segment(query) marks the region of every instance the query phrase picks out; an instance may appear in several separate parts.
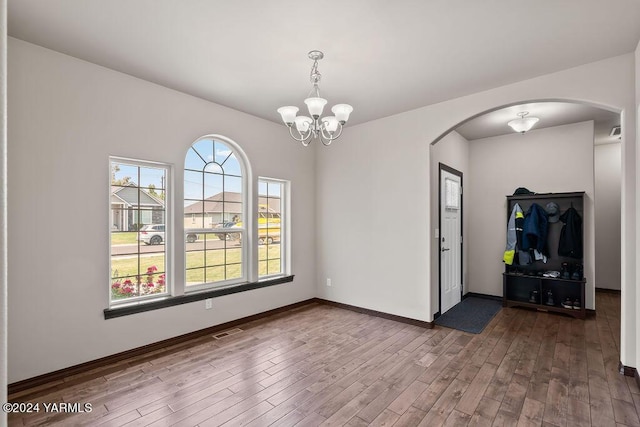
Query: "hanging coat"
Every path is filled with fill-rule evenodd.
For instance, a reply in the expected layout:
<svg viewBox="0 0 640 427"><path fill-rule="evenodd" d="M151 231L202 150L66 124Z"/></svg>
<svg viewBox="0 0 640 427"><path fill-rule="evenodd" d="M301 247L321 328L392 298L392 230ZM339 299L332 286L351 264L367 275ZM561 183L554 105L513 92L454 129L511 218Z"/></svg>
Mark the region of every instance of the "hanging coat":
<svg viewBox="0 0 640 427"><path fill-rule="evenodd" d="M558 247L558 255L579 259L582 259L583 255L582 226L582 219L577 210L571 207L560 216L560 220L564 223L561 230Z"/></svg>
<svg viewBox="0 0 640 427"><path fill-rule="evenodd" d="M512 265L514 262L515 254L521 243L522 233L522 225L524 218L523 211L517 202L513 207L508 223L507 230L507 245L503 257L503 261L508 265Z"/></svg>
<svg viewBox="0 0 640 427"><path fill-rule="evenodd" d="M540 205L533 203L527 212L524 219L523 228L522 249L527 250L537 250L540 254L548 255L547 247L548 215L544 209Z"/></svg>

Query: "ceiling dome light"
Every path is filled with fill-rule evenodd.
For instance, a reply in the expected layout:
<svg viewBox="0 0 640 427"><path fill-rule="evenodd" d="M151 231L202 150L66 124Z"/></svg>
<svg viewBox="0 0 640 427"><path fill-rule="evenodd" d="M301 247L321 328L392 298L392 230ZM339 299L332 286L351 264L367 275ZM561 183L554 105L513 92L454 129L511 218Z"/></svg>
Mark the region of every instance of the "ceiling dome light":
<svg viewBox="0 0 640 427"><path fill-rule="evenodd" d="M512 120L513 121L508 122L508 126L509 126L515 131L523 134L531 129L540 119L536 117L526 117L530 112L524 111L517 114L520 118Z"/></svg>

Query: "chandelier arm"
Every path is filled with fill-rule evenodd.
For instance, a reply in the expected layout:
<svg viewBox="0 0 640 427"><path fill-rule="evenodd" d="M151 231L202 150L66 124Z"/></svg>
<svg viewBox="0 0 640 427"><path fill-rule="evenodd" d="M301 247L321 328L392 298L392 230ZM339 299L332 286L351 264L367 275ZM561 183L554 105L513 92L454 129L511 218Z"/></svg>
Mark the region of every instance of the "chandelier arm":
<svg viewBox="0 0 640 427"><path fill-rule="evenodd" d="M298 131L298 133L300 136L299 138L294 135L293 130L293 126L289 126L289 132L291 137L295 140L304 144L304 142L310 140L313 133L310 128L306 136L302 133ZM308 145L308 144L309 143L305 144Z"/></svg>
<svg viewBox="0 0 640 427"><path fill-rule="evenodd" d="M323 134L321 134L319 138L321 142L324 146L328 146L331 145L331 144L335 138L325 138Z"/></svg>
<svg viewBox="0 0 640 427"><path fill-rule="evenodd" d="M320 133L322 137L326 140L332 141L338 137L335 137L330 134L328 134L326 133L324 128L321 128Z"/></svg>
<svg viewBox="0 0 640 427"><path fill-rule="evenodd" d="M338 124L339 128L337 132L332 135L328 135L325 133L325 129L324 125L321 129L322 134L325 139L332 141L338 139L341 135L343 129L343 125L339 123Z"/></svg>

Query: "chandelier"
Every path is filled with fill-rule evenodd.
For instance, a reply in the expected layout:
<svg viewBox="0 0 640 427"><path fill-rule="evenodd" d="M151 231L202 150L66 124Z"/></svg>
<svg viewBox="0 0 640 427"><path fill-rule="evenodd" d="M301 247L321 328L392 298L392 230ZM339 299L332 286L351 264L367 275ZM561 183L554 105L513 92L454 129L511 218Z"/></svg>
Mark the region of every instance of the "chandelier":
<svg viewBox="0 0 640 427"><path fill-rule="evenodd" d="M283 106L276 111L281 115L282 119L289 129L290 136L307 147L313 139L319 139L323 145L327 146L341 135L343 126L347 121L351 112L353 111L353 107L347 104L337 104L332 107L333 116L320 117L328 100L320 97L319 86L321 75L318 69L318 61L322 59L325 55L320 51L314 50L309 52L308 56L313 62L310 75L310 80L313 86L308 96L304 101L308 109L310 117L304 116L295 116L299 110L296 106Z"/></svg>
<svg viewBox="0 0 640 427"><path fill-rule="evenodd" d="M523 134L531 129L540 119L536 117L526 117L530 112L524 111L517 114L520 118L512 120L513 121L508 122L508 126L509 126L515 131Z"/></svg>

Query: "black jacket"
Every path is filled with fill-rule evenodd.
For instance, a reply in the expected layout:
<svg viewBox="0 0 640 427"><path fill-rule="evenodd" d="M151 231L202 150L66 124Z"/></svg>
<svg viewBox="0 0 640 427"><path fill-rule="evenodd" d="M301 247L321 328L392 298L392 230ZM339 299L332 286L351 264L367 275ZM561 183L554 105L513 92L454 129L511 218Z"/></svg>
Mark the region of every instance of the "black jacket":
<svg viewBox="0 0 640 427"><path fill-rule="evenodd" d="M525 216L523 225L522 246L523 250L535 249L548 256L547 246L546 244L548 228L548 216L545 210L540 205L533 203L530 207Z"/></svg>
<svg viewBox="0 0 640 427"><path fill-rule="evenodd" d="M582 223L582 219L578 212L572 206L560 216L560 219L564 224L561 230L558 248L558 255L565 256L582 260L583 254Z"/></svg>

